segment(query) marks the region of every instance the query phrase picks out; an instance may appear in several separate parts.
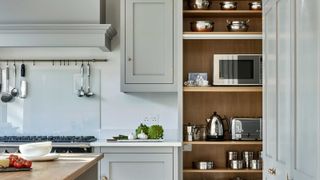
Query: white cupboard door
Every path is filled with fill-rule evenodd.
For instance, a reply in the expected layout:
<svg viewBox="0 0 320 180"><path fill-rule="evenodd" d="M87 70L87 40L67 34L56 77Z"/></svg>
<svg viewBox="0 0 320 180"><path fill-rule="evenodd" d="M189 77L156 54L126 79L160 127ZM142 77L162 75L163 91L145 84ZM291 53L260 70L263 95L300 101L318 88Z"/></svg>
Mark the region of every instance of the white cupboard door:
<svg viewBox="0 0 320 180"><path fill-rule="evenodd" d="M126 0L126 52L125 59L126 78L125 80L127 84L133 83L134 84L171 84L174 82L173 75L174 68L173 45L173 0Z"/></svg>
<svg viewBox="0 0 320 180"><path fill-rule="evenodd" d="M265 180L281 180L286 179L289 174L290 162L290 135L291 103L290 99L291 95L291 36L291 25L290 10L291 0L280 0L269 6L265 13L265 30L264 53L265 72L264 93L264 157L264 171L263 175Z"/></svg>
<svg viewBox="0 0 320 180"><path fill-rule="evenodd" d="M294 142L292 147L293 151L292 156L293 161L292 164L293 176L295 180L319 180L320 177L316 178L319 171L319 161L318 163L319 155L319 108L319 78L318 74L319 68L319 63L318 54L319 48L317 40L318 40L319 32L317 25L319 21L319 0L296 0L295 8L296 14L296 39L295 78L295 102L293 124L292 128L293 132L292 135L293 139L292 142Z"/></svg>
<svg viewBox="0 0 320 180"><path fill-rule="evenodd" d="M101 167L104 167L104 169L101 169L101 173L102 177L106 177L109 180L173 180L173 159L172 154L105 154L105 158L101 162Z"/></svg>

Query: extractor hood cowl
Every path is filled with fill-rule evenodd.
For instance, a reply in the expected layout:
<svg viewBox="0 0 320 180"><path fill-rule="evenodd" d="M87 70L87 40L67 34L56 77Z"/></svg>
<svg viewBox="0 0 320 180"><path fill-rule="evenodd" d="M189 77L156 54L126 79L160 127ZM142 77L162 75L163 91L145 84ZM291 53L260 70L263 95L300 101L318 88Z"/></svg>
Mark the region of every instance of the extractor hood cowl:
<svg viewBox="0 0 320 180"><path fill-rule="evenodd" d="M111 51L111 41L113 37L117 34L116 30L109 24L0 24L0 48L3 47L89 47L87 48L97 47L105 51Z"/></svg>

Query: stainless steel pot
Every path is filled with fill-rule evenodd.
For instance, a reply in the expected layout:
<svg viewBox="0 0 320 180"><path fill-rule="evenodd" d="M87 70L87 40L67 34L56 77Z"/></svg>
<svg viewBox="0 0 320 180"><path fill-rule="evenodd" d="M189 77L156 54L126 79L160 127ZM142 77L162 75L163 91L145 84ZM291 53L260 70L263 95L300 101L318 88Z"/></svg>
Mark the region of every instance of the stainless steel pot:
<svg viewBox="0 0 320 180"><path fill-rule="evenodd" d="M220 3L221 9L222 10L236 10L237 8L237 2L231 1L225 1Z"/></svg>
<svg viewBox="0 0 320 180"><path fill-rule="evenodd" d="M199 161L197 162L192 162L192 165L194 169L205 170L213 169L214 168L214 164L213 161Z"/></svg>
<svg viewBox="0 0 320 180"><path fill-rule="evenodd" d="M243 169L243 161L241 160L231 160L233 161L229 161L231 162L231 167L230 165L231 169L237 169L235 170L242 169Z"/></svg>
<svg viewBox="0 0 320 180"><path fill-rule="evenodd" d="M214 29L214 22L212 21L195 21L191 22L191 30L195 32L212 32Z"/></svg>
<svg viewBox="0 0 320 180"><path fill-rule="evenodd" d="M243 151L245 152L242 152L242 158L244 162L244 168L249 168L250 166L250 161L253 160L254 156L254 152L247 151Z"/></svg>
<svg viewBox="0 0 320 180"><path fill-rule="evenodd" d="M251 160L250 163L250 168L254 170L261 170L262 168L262 160Z"/></svg>
<svg viewBox="0 0 320 180"><path fill-rule="evenodd" d="M195 10L205 10L209 9L210 5L211 5L211 1L207 0L189 0L189 5L190 9Z"/></svg>
<svg viewBox="0 0 320 180"><path fill-rule="evenodd" d="M262 3L260 2L250 2L249 5L249 9L252 10L262 10Z"/></svg>
<svg viewBox="0 0 320 180"><path fill-rule="evenodd" d="M249 25L246 23L249 23L250 20L249 19L247 20L239 20L231 21L227 20L228 25L227 26L228 31L233 32L244 32L248 31Z"/></svg>

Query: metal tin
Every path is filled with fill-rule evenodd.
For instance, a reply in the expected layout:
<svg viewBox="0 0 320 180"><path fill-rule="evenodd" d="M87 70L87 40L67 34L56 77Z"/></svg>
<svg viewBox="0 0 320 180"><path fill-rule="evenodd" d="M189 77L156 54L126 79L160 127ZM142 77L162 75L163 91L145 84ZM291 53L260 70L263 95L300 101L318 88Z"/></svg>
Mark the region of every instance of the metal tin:
<svg viewBox="0 0 320 180"><path fill-rule="evenodd" d="M231 167L230 165L231 169L237 169L235 170L242 169L243 169L243 161L241 160L233 160L229 161L231 162Z"/></svg>
<svg viewBox="0 0 320 180"><path fill-rule="evenodd" d="M214 29L214 22L212 21L195 21L191 22L191 30L195 32L212 32Z"/></svg>
<svg viewBox="0 0 320 180"><path fill-rule="evenodd" d="M198 162L192 162L192 165L194 169L205 170L213 169L214 168L214 164L213 161L200 161Z"/></svg>
<svg viewBox="0 0 320 180"><path fill-rule="evenodd" d="M237 2L231 1L225 1L220 3L221 9L222 10L236 10L237 8Z"/></svg>
<svg viewBox="0 0 320 180"><path fill-rule="evenodd" d="M262 3L260 2L250 2L249 5L249 9L252 10L262 10Z"/></svg>
<svg viewBox="0 0 320 180"><path fill-rule="evenodd" d="M226 162L227 167L231 167L231 161L234 160L238 160L238 152L233 151L229 151L228 153L227 151L227 164Z"/></svg>
<svg viewBox="0 0 320 180"><path fill-rule="evenodd" d="M262 160L251 160L250 163L250 168L254 170L261 170L262 168Z"/></svg>
<svg viewBox="0 0 320 180"><path fill-rule="evenodd" d="M210 5L211 5L211 1L207 0L189 0L189 8L193 10L205 10L209 9Z"/></svg>
<svg viewBox="0 0 320 180"><path fill-rule="evenodd" d="M244 168L249 168L250 166L250 162L254 157L254 152L247 151L243 151L245 152L242 152L242 158L244 162Z"/></svg>

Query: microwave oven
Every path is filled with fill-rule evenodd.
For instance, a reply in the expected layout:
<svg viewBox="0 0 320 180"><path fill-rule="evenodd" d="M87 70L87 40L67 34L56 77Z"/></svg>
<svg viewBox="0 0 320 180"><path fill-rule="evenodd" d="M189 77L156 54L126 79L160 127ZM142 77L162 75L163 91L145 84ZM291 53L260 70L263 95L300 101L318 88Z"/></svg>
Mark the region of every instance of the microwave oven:
<svg viewBox="0 0 320 180"><path fill-rule="evenodd" d="M240 85L247 86L251 85L256 86L262 85L262 54L215 54L213 58L213 85L219 85L223 86L225 85L230 86L228 85L242 86Z"/></svg>

